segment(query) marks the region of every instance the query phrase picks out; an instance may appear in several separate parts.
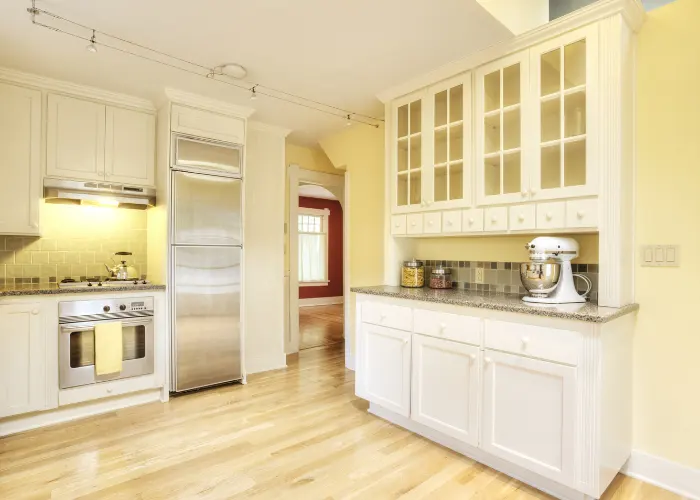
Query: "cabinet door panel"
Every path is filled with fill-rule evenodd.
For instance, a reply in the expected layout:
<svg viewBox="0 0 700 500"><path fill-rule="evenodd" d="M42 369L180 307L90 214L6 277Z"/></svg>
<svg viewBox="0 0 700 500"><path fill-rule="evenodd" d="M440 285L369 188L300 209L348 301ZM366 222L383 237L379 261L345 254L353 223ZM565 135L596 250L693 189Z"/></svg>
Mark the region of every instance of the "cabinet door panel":
<svg viewBox="0 0 700 500"><path fill-rule="evenodd" d="M154 183L155 153L155 117L151 114L118 108L108 107L106 111L106 144L105 149L106 179L110 181L151 187Z"/></svg>
<svg viewBox="0 0 700 500"><path fill-rule="evenodd" d="M414 335L412 341L412 404L411 419L474 446L478 444L477 412L478 394L478 359L479 349L476 347L420 335Z"/></svg>
<svg viewBox="0 0 700 500"><path fill-rule="evenodd" d="M171 126L172 131L188 134L198 137L207 138L237 144L244 144L245 134L245 121L234 117L202 110L195 109L179 105L172 105Z"/></svg>
<svg viewBox="0 0 700 500"><path fill-rule="evenodd" d="M410 414L411 333L384 327L363 323L359 329L358 349L360 357L357 374L359 385L357 389L358 396L365 398L370 401L406 417Z"/></svg>
<svg viewBox="0 0 700 500"><path fill-rule="evenodd" d="M47 138L47 172L49 176L81 180L104 180L105 160L105 119L106 107L100 104L64 96L49 94L48 99Z"/></svg>
<svg viewBox="0 0 700 500"><path fill-rule="evenodd" d="M12 85L0 84L0 150L0 174L2 178L0 185L0 234L16 234L39 235L39 205L42 195L40 182L41 118L41 92Z"/></svg>
<svg viewBox="0 0 700 500"><path fill-rule="evenodd" d="M40 410L46 408L46 346L45 329L39 303L12 305L0 305L0 418Z"/></svg>
<svg viewBox="0 0 700 500"><path fill-rule="evenodd" d="M424 131L424 124L426 120L424 92L419 92L397 101L392 106L393 127L391 144L392 152L392 175L393 183L392 204L394 212L410 212L419 211L426 202L426 193L429 189L429 179L424 175L425 161L427 154L426 144L423 139Z"/></svg>
<svg viewBox="0 0 700 500"><path fill-rule="evenodd" d="M496 352L486 349L484 353L484 369L482 431L481 446L485 451L563 484L572 486L574 478L574 449L576 385L576 369L554 363Z"/></svg>

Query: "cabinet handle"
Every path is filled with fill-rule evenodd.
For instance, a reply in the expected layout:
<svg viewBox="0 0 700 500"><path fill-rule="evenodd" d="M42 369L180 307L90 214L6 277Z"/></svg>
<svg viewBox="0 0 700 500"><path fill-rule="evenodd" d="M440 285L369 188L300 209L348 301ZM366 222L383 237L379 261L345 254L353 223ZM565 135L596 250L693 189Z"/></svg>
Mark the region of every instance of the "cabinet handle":
<svg viewBox="0 0 700 500"><path fill-rule="evenodd" d="M495 215L494 214L491 218L491 222L494 223L496 223L498 220L497 216Z"/></svg>
<svg viewBox="0 0 700 500"><path fill-rule="evenodd" d="M452 222L451 220L447 220L446 223L447 226L452 226Z"/></svg>
<svg viewBox="0 0 700 500"><path fill-rule="evenodd" d="M526 197L528 195L528 191L525 190L521 192L522 197Z"/></svg>
<svg viewBox="0 0 700 500"><path fill-rule="evenodd" d="M386 318L386 315L384 314L380 314L380 322L384 322Z"/></svg>
<svg viewBox="0 0 700 500"><path fill-rule="evenodd" d="M523 214L519 214L518 219L521 223L522 222L525 220L525 216Z"/></svg>
<svg viewBox="0 0 700 500"><path fill-rule="evenodd" d="M531 196L535 196L537 192L536 190L532 189L530 189L530 194Z"/></svg>
<svg viewBox="0 0 700 500"><path fill-rule="evenodd" d="M577 216L580 220L581 219L585 216L585 211L581 210L577 211Z"/></svg>
<svg viewBox="0 0 700 500"><path fill-rule="evenodd" d="M414 221L412 221L411 224L411 226L416 226L416 222Z"/></svg>
<svg viewBox="0 0 700 500"><path fill-rule="evenodd" d="M429 227L430 225L431 227L434 223L434 221L430 220L428 222Z"/></svg>
<svg viewBox="0 0 700 500"><path fill-rule="evenodd" d="M113 391L113 389L109 388L105 391L109 394L111 394Z"/></svg>
<svg viewBox="0 0 700 500"><path fill-rule="evenodd" d="M444 331L447 327L448 326L444 323L440 323L439 327L441 332L445 332Z"/></svg>
<svg viewBox="0 0 700 500"><path fill-rule="evenodd" d="M409 343L409 339L407 338L403 340L404 345L407 345Z"/></svg>
<svg viewBox="0 0 700 500"><path fill-rule="evenodd" d="M109 173L105 173L106 178L107 177L111 177L113 175Z"/></svg>
<svg viewBox="0 0 700 500"><path fill-rule="evenodd" d="M525 347L530 341L530 338L526 336L524 337L522 337L522 343Z"/></svg>
<svg viewBox="0 0 700 500"><path fill-rule="evenodd" d="M31 312L32 315L38 315L40 311L37 309L33 309Z"/></svg>
<svg viewBox="0 0 700 500"><path fill-rule="evenodd" d="M475 360L476 358L476 354L472 354L474 353L470 354L469 356L471 360Z"/></svg>
<svg viewBox="0 0 700 500"><path fill-rule="evenodd" d="M547 212L546 214L546 218L547 220L551 220L553 216L551 212Z"/></svg>
<svg viewBox="0 0 700 500"><path fill-rule="evenodd" d="M400 223L398 222L396 222L394 227L398 228L400 227Z"/></svg>
<svg viewBox="0 0 700 500"><path fill-rule="evenodd" d="M35 222L30 225L34 228L38 228L39 226L39 224Z"/></svg>
<svg viewBox="0 0 700 500"><path fill-rule="evenodd" d="M490 364L492 361L490 357L485 357L484 360L485 364Z"/></svg>
<svg viewBox="0 0 700 500"><path fill-rule="evenodd" d="M469 218L469 224L472 225L473 225L475 221L474 220L473 218Z"/></svg>

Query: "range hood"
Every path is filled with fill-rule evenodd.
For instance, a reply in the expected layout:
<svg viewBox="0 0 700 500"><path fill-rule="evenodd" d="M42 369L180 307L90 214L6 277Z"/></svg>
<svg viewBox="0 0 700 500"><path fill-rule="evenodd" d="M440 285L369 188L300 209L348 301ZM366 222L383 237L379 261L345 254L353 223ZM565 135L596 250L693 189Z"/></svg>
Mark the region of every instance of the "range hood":
<svg viewBox="0 0 700 500"><path fill-rule="evenodd" d="M145 209L156 204L156 190L152 188L147 188L100 181L83 182L51 178L44 178L44 198L47 203L60 203L109 206L136 209Z"/></svg>

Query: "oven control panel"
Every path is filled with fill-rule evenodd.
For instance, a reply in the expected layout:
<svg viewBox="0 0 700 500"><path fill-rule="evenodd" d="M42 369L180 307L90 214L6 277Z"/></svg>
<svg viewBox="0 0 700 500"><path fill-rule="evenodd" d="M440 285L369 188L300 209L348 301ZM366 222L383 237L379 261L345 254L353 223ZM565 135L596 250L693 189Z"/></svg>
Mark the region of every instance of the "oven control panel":
<svg viewBox="0 0 700 500"><path fill-rule="evenodd" d="M132 302L129 306L129 310L134 311L139 311L146 310L147 308L145 302L141 301L139 302ZM127 307L123 305L121 306L126 308Z"/></svg>
<svg viewBox="0 0 700 500"><path fill-rule="evenodd" d="M154 301L153 297L134 298L122 298L117 297L110 299L101 299L89 301L68 301L59 303L59 322L68 322L85 321L84 316L99 315L104 319L110 319L111 316L116 319L127 317L128 313L135 312L141 313L135 316L152 315L154 307ZM121 315L118 313L126 313Z"/></svg>

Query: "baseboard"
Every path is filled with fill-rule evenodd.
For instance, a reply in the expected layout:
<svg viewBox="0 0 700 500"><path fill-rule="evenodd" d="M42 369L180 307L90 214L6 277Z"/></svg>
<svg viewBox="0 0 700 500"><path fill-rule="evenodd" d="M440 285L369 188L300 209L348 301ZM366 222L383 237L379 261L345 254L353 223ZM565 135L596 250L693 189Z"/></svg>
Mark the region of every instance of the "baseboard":
<svg viewBox="0 0 700 500"><path fill-rule="evenodd" d="M269 371L284 368L287 366L286 360L286 356L283 352L281 355L258 357L250 357L245 360L245 369L247 375Z"/></svg>
<svg viewBox="0 0 700 500"><path fill-rule="evenodd" d="M657 486L690 499L700 500L700 469L696 469L636 450L633 450L630 458L621 471L626 475Z"/></svg>
<svg viewBox="0 0 700 500"><path fill-rule="evenodd" d="M71 405L34 413L7 418L0 421L0 436L8 435L75 420L110 412L133 406L154 402L161 400L161 389L151 389L142 392Z"/></svg>
<svg viewBox="0 0 700 500"><path fill-rule="evenodd" d="M323 305L343 304L344 300L344 296L337 296L333 297L320 297L316 298L298 299L299 307L303 307Z"/></svg>

